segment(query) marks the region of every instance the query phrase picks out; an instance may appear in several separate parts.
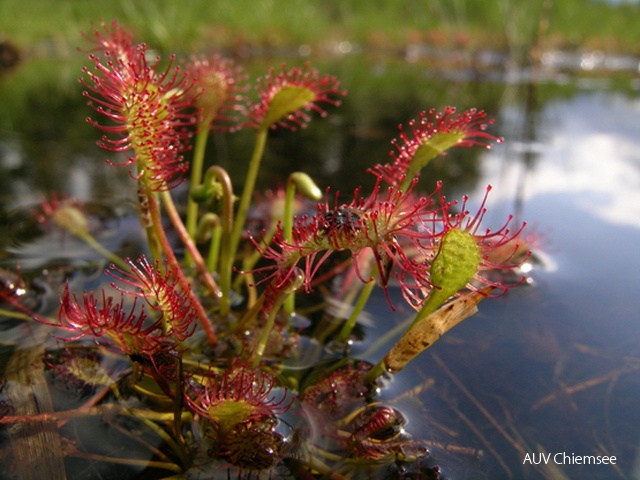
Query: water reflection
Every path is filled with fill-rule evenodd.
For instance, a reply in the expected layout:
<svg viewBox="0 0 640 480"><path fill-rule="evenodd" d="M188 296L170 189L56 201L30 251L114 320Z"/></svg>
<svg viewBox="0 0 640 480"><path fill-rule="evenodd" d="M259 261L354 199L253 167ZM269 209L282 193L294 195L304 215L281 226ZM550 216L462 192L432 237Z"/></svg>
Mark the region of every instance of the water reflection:
<svg viewBox="0 0 640 480"><path fill-rule="evenodd" d="M460 376L468 390L499 422L487 426L484 435L498 436L495 458L499 478L509 470L515 479L524 476L554 478L594 478L637 478L638 413L640 409L640 358L638 354L640 331L636 323L640 301L636 295L639 259L636 246L640 240L638 200L640 153L637 129L640 119L637 100L620 93L583 91L567 99L545 103L538 114L540 137L522 145L519 162L507 143L482 159L483 179L496 185L492 211L497 216L521 203L523 217L532 223L550 228L550 253L556 269L534 271L536 287L513 292L500 304L485 305L482 316L461 326L447 342L454 342L454 347L434 346L434 354L441 355L452 372ZM516 435L517 445L530 451L570 451L579 454L618 454L618 469L572 465L555 466L559 471L538 471L522 466L522 452L512 444ZM486 425L487 417L472 400L464 402L472 415ZM470 346L459 352L457 344Z"/></svg>
<svg viewBox="0 0 640 480"><path fill-rule="evenodd" d="M640 203L640 142L637 135L637 126L640 119L640 103L638 99L619 94L594 91L580 93L569 100L555 102L546 106L539 115L542 132L537 142L524 144L524 148L530 148L540 160L528 176L525 187L518 193L526 203L536 196L564 193L566 198L606 222L640 227L640 210L634 207ZM500 178L501 184L497 195L510 195L509 186L517 185L521 167L503 153L487 158L483 163L483 174L490 179Z"/></svg>

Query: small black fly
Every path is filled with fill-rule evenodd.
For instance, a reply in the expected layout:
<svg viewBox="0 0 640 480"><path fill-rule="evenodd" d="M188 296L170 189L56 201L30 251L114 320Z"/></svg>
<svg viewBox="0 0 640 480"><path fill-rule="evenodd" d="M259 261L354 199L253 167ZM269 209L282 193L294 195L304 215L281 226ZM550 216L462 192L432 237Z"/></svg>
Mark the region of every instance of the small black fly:
<svg viewBox="0 0 640 480"><path fill-rule="evenodd" d="M332 211L326 212L323 218L324 222L322 229L324 233L337 230L340 231L348 231L354 233L358 232L362 225L362 218L363 212L353 208L340 207Z"/></svg>

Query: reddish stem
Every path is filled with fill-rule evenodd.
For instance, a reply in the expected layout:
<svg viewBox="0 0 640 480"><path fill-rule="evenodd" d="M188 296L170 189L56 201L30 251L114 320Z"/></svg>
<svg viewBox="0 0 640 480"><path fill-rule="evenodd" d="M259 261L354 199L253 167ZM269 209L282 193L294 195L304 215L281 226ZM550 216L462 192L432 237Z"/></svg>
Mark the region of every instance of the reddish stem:
<svg viewBox="0 0 640 480"><path fill-rule="evenodd" d="M210 293L214 298L219 299L223 294L212 276L208 270L205 262L195 244L191 238L184 225L168 191L162 191L163 204L175 229L201 275L206 286Z"/></svg>
<svg viewBox="0 0 640 480"><path fill-rule="evenodd" d="M184 292L188 297L204 330L211 345L217 344L217 337L214 331L213 326L206 313L203 307L181 269L177 259L162 227L159 207L156 199L152 192L147 192L149 207L149 211L151 218L153 227L162 247L167 262L175 271L179 283Z"/></svg>

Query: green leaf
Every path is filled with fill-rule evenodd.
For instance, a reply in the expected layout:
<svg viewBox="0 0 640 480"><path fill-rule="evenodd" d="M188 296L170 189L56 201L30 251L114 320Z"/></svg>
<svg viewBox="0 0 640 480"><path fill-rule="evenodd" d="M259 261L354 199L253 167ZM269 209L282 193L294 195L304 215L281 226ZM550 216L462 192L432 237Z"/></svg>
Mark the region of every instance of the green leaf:
<svg viewBox="0 0 640 480"><path fill-rule="evenodd" d="M448 299L466 286L476 273L481 261L480 251L475 239L471 233L458 229L450 229L441 240L439 253L431 264L430 277L434 287L415 319L414 325L433 312Z"/></svg>
<svg viewBox="0 0 640 480"><path fill-rule="evenodd" d="M461 132L443 132L433 134L430 138L426 139L416 150L413 155L411 162L407 170L407 174L401 188L405 192L412 181L430 161L458 143L465 138L465 134Z"/></svg>
<svg viewBox="0 0 640 480"><path fill-rule="evenodd" d="M277 122L284 117L304 107L309 103L313 101L315 97L315 93L308 88L296 86L285 86L275 94L270 103L268 111L261 125L262 128L267 128Z"/></svg>

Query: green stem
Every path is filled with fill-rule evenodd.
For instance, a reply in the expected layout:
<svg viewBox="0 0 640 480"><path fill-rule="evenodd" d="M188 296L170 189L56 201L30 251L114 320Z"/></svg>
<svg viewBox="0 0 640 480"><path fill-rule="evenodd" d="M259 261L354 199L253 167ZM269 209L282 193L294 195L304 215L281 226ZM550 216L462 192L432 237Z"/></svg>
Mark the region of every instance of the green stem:
<svg viewBox="0 0 640 480"><path fill-rule="evenodd" d="M221 236L222 230L220 224L216 224L211 228L213 229L212 234L209 245L207 259L207 267L208 271L212 272L217 270L218 266L221 240Z"/></svg>
<svg viewBox="0 0 640 480"><path fill-rule="evenodd" d="M264 304L265 297L263 292L256 300L252 306L246 311L242 317L233 327L233 333L240 333L247 328L250 322L254 321L262 308Z"/></svg>
<svg viewBox="0 0 640 480"><path fill-rule="evenodd" d="M477 313L477 304L489 294L494 287L489 285L478 291L470 291L448 302L419 322L414 322L394 344L383 358L370 370L366 374L363 379L364 383L373 384L377 378L385 372L396 374L411 361L441 338L444 334L466 319Z"/></svg>
<svg viewBox="0 0 640 480"><path fill-rule="evenodd" d="M268 312L266 322L263 328L255 351L253 352L251 364L254 368L258 365L263 354L272 331L278 314L280 309L287 297L294 294L297 289L301 287L304 281L304 276L301 270L297 273L291 273L290 277L286 280L286 284L275 288L277 293L272 293L275 297L273 301L263 302L261 311L258 315ZM266 300L267 295L266 291L263 295Z"/></svg>
<svg viewBox="0 0 640 480"><path fill-rule="evenodd" d="M425 319L439 307L451 294L448 292L443 293L443 290L434 288L429 297L418 312L413 320L407 319L386 334L373 345L369 350L370 351L380 346L394 336L403 332L405 335L414 326L418 324ZM386 360L386 355L373 367L366 374L363 381L371 384L380 376L387 371Z"/></svg>
<svg viewBox="0 0 640 480"><path fill-rule="evenodd" d="M231 276L232 277L233 262L235 257L232 247L233 219L233 195L231 179L226 171L222 168L218 166L208 168L206 176L208 180L212 180L212 176L218 181L222 188L223 209L220 223L221 227L219 266L219 277L221 294L220 299L220 315L224 318L229 314L230 310Z"/></svg>
<svg viewBox="0 0 640 480"><path fill-rule="evenodd" d="M399 336L409 329L413 323L414 317L408 317L403 320L397 325L383 334L382 336L377 338L365 352L361 354L361 357L365 359L372 357L378 350L392 339L397 336Z"/></svg>
<svg viewBox="0 0 640 480"><path fill-rule="evenodd" d="M449 298L456 293L459 289L446 290L443 288L438 289L434 287L429 296L416 315L411 325L411 326L415 325L423 320L436 310Z"/></svg>
<svg viewBox="0 0 640 480"><path fill-rule="evenodd" d="M161 427L154 422L150 419L144 416L137 417L151 430L159 436L167 446L180 457L181 462L185 463L187 460L184 450L178 442ZM169 418L165 421L175 421L175 413L172 418ZM178 415L179 418L182 419L182 415Z"/></svg>
<svg viewBox="0 0 640 480"><path fill-rule="evenodd" d="M256 348L252 356L251 367L257 367L263 355L271 332L275 324L275 320L282 304L287 297L283 295L274 302L267 318L266 324L263 328Z"/></svg>
<svg viewBox="0 0 640 480"><path fill-rule="evenodd" d="M256 142L252 156L249 165L242 194L240 200L231 238L230 249L234 256L238 248L240 239L245 223L247 214L252 198L258 173L268 134L268 128L262 127L257 132Z"/></svg>
<svg viewBox="0 0 640 480"><path fill-rule="evenodd" d="M262 256L260 251L256 250L251 253L243 258L243 262L242 269L246 272L252 269ZM263 240L264 244L268 245L271 241L277 230L277 224L273 224L269 226L269 229L264 233ZM237 276L234 282L233 287L237 289L243 282L243 276Z"/></svg>
<svg viewBox="0 0 640 480"><path fill-rule="evenodd" d="M58 411L52 412L46 412L31 414L9 415L0 418L0 425L7 425L25 423L31 423L48 422L53 421L58 422L70 419L84 418L92 416L119 415L123 415L138 418L144 418L151 421L168 422L173 421L174 412L157 412L150 410L128 408L123 405L115 403L110 403L92 407ZM187 411L182 411L182 421L188 422L193 420L193 415Z"/></svg>
<svg viewBox="0 0 640 480"><path fill-rule="evenodd" d="M385 358L383 358L365 374L362 381L366 385L370 385L374 384L377 379L386 372L386 367Z"/></svg>
<svg viewBox="0 0 640 480"><path fill-rule="evenodd" d="M201 183L206 147L209 134L209 128L205 125L199 125L199 131L196 135L193 158L191 164L190 192ZM187 206L186 219L185 223L187 232L191 238L194 238L197 227L198 207L198 203L193 200L189 194ZM190 253L188 251L184 261L188 266L191 262Z"/></svg>
<svg viewBox="0 0 640 480"><path fill-rule="evenodd" d="M296 189L296 184L292 177L290 176L287 182L285 193L285 200L283 216L283 230L284 240L291 243L293 226L293 207Z"/></svg>
<svg viewBox="0 0 640 480"><path fill-rule="evenodd" d="M138 460L136 459L128 459L120 457L112 457L75 450L68 454L70 456L80 458L88 459L101 462L132 466L141 469L147 468L162 469L178 473L182 472L184 469L180 466L172 463L156 461L145 459Z"/></svg>
<svg viewBox="0 0 640 480"><path fill-rule="evenodd" d="M293 221L293 205L295 197L296 187L295 182L290 175L287 184L285 194L285 201L283 217L283 233L285 242L291 243L292 239ZM287 296L284 302L284 309L286 314L289 315L293 313L295 309L295 294Z"/></svg>
<svg viewBox="0 0 640 480"><path fill-rule="evenodd" d="M363 382L372 384L384 371L395 374L401 370L411 361L436 342L447 332L466 319L478 312L477 304L485 298L494 287L487 286L478 291L470 291L447 303L418 323L411 326L394 344L383 358L365 375Z"/></svg>
<svg viewBox="0 0 640 480"><path fill-rule="evenodd" d="M30 314L21 312L17 312L9 310L4 309L0 309L0 316L28 321L33 319L33 314Z"/></svg>
<svg viewBox="0 0 640 480"><path fill-rule="evenodd" d="M364 284L361 290L356 303L348 319L344 324L337 338L338 342L345 342L348 338L356 324L358 318L365 306L376 284L372 278L368 283ZM378 268L374 266L374 272ZM375 276L375 272L371 273Z"/></svg>
<svg viewBox="0 0 640 480"><path fill-rule="evenodd" d="M130 266L123 260L112 252L107 249L96 240L93 236L88 233L83 233L77 232L76 236L87 244L96 251L125 271L130 271Z"/></svg>

